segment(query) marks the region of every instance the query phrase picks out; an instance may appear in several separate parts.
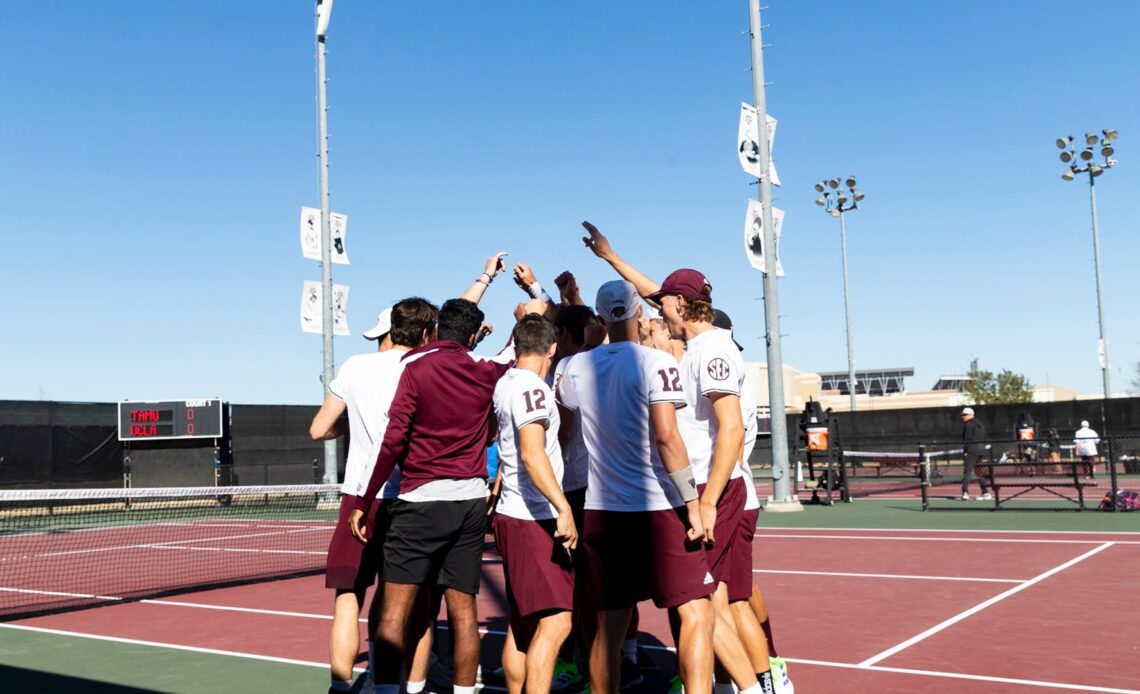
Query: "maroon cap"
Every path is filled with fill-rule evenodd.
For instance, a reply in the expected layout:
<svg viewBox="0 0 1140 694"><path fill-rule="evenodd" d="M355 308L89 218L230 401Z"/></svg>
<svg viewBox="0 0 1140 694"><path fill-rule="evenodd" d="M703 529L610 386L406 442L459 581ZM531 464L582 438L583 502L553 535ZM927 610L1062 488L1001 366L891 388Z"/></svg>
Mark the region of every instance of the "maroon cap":
<svg viewBox="0 0 1140 694"><path fill-rule="evenodd" d="M712 304L711 286L704 274L692 269L679 269L670 274L662 284L659 290L647 298L658 303L663 296L678 295L688 300L697 300Z"/></svg>

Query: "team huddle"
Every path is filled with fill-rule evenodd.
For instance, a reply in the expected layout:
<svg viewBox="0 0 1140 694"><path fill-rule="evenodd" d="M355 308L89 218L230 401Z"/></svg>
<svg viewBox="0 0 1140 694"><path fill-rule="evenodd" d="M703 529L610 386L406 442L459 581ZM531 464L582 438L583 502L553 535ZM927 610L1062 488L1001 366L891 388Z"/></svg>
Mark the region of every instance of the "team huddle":
<svg viewBox="0 0 1140 694"><path fill-rule="evenodd" d="M470 352L489 329L477 304L503 267L503 253L489 258L484 271L461 297L437 307L422 298L407 298L384 312L367 338L380 340L379 352L351 357L341 368L310 430L316 440L351 433L338 525L329 548L326 585L336 590L331 646L332 691L350 691L365 590L381 577L368 615L369 671L377 693L425 692L433 622L442 598L447 607L456 694L475 692L480 646L475 600L481 580L488 516L503 565L510 611L501 671L508 693L568 691L567 686L588 677L591 692L618 692L641 682L637 661L637 603L648 599L667 610L676 645L678 675L671 687L688 692L790 692L792 687L772 645L764 599L753 579L751 552L760 506L747 462L755 441L756 401L727 315L713 308L712 285L700 271L679 269L658 284L621 258L596 228L586 222L585 245L623 277L600 286L591 312L569 272L555 279L560 301L553 301L522 262L514 267L515 280L532 298L514 311L517 321L504 351L489 359ZM488 481L487 445L498 444L498 475ZM660 318L648 319L646 304L660 311Z"/></svg>

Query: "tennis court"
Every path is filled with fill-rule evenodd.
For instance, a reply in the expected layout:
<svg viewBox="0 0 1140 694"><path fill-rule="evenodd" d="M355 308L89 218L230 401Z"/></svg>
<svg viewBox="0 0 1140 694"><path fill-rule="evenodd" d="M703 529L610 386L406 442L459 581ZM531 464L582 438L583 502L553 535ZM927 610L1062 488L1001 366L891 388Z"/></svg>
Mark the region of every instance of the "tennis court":
<svg viewBox="0 0 1140 694"><path fill-rule="evenodd" d="M1057 689L1091 692L1140 691L1140 666L1133 626L1140 607L1134 572L1140 564L1140 522L1134 514L971 514L971 525L988 518L991 527L961 530L963 514L920 513L914 500L857 501L851 504L809 508L803 514L761 514L754 561L756 576L768 599L778 650L789 663L798 692L863 691L995 692ZM40 576L40 588L8 584L15 562L48 560L13 551L12 537L0 537L3 595L27 596L31 590L99 596L67 611L11 619L0 625L0 671L3 680L38 688L67 686L70 690L167 691L324 691L330 599L321 576L291 559L276 580L244 583L233 576L226 587L169 593L139 586L163 583L204 556L255 557L255 564L311 555L332 529L331 519L312 517L289 523L277 511L258 518L252 510L229 507L219 517L164 529L162 538L137 539L140 523L44 533L41 555L66 553L56 576ZM485 672L495 666L505 625L502 568L490 543L484 558L485 581L479 604ZM648 675L642 692L654 692L672 674L668 648L672 643L662 611L642 605L641 637L661 669ZM113 566L112 556L149 555L118 580L134 594L117 595L102 582L106 572L69 572L78 557L99 556L103 566ZM83 550L65 547L69 533L85 536ZM1082 531L1034 530L1066 521ZM927 529L903 529L917 518ZM317 502L306 514L324 515Z"/></svg>

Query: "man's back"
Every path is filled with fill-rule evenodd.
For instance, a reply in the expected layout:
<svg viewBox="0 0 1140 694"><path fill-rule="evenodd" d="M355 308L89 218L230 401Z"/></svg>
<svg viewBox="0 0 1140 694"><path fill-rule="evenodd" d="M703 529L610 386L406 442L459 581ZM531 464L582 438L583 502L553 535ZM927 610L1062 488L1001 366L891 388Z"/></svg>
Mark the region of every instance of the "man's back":
<svg viewBox="0 0 1140 694"><path fill-rule="evenodd" d="M402 359L407 353L398 349L392 349L387 351L356 355L345 361L329 388L330 393L345 402L351 440L346 462L345 477L341 492L346 494L361 495L368 484L388 422L388 412L404 367ZM382 498L395 498L400 482L400 474L398 468L390 475L381 492Z"/></svg>
<svg viewBox="0 0 1140 694"><path fill-rule="evenodd" d="M389 426L380 453L380 462L389 463L391 458L403 468L402 494L413 491L426 483L443 479L486 478L485 453L489 432L489 417L493 392L498 379L507 369L508 365L473 359L467 349L455 342L440 340L410 352L406 358L407 363L389 413Z"/></svg>
<svg viewBox="0 0 1140 694"><path fill-rule="evenodd" d="M575 356L565 371L559 384L560 401L579 418L589 459L589 484L587 488L585 507L592 510L629 511L665 510L683 505L679 495L670 481L658 453L649 413L651 404L671 403L679 407L685 405L677 364L670 355L626 341L601 346Z"/></svg>

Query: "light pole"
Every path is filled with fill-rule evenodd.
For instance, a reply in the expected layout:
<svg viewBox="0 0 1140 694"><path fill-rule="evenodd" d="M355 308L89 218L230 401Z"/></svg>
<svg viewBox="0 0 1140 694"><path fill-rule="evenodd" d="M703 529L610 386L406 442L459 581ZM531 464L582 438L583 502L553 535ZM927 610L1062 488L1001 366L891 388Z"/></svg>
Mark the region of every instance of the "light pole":
<svg viewBox="0 0 1140 694"><path fill-rule="evenodd" d="M325 37L331 16L333 0L317 0L317 63L319 188L321 223L322 302L322 326L323 358L322 381L323 386L322 401L333 378L334 353L333 348L333 332L334 328L331 263L331 243L327 112L326 75L326 56ZM324 443L324 469L323 480L325 484L337 484L336 439L330 439Z"/></svg>
<svg viewBox="0 0 1140 694"><path fill-rule="evenodd" d="M765 507L766 511L802 511L802 504L792 498L789 478L789 463L778 301L775 265L776 252L767 252L769 270L763 274L766 346L773 487L773 497ZM762 207L763 249L776 249L772 210L770 153L764 74L761 11L759 0L748 0L753 92L756 112L761 177L758 181L759 197Z"/></svg>
<svg viewBox="0 0 1140 694"><path fill-rule="evenodd" d="M845 218L845 213L858 209L858 203L864 199L864 194L856 188L856 180L854 176L848 176L843 182L848 191L844 192L839 178L828 179L815 184L815 190L822 194L816 201L828 214L839 218L842 256L843 283L848 367L848 385L850 400L850 412L856 411L856 387L855 364L853 352L851 313L850 309Z"/></svg>
<svg viewBox="0 0 1140 694"><path fill-rule="evenodd" d="M1090 188L1090 199L1099 333L1098 354L1103 380L1103 395L1106 400L1111 395L1109 362L1104 313L1100 263L1099 235L1095 183L1096 178L1117 164L1117 160L1113 158L1114 150L1113 142L1118 134L1116 130L1107 129L1101 131L1102 138L1091 132L1085 133L1085 148L1078 153L1073 146L1074 137L1070 135L1056 140L1056 144L1061 151L1060 160L1070 165L1060 177L1066 181L1073 181L1078 174L1087 174ZM1099 164L1094 162L1095 156L1094 149L1099 143L1103 162Z"/></svg>

